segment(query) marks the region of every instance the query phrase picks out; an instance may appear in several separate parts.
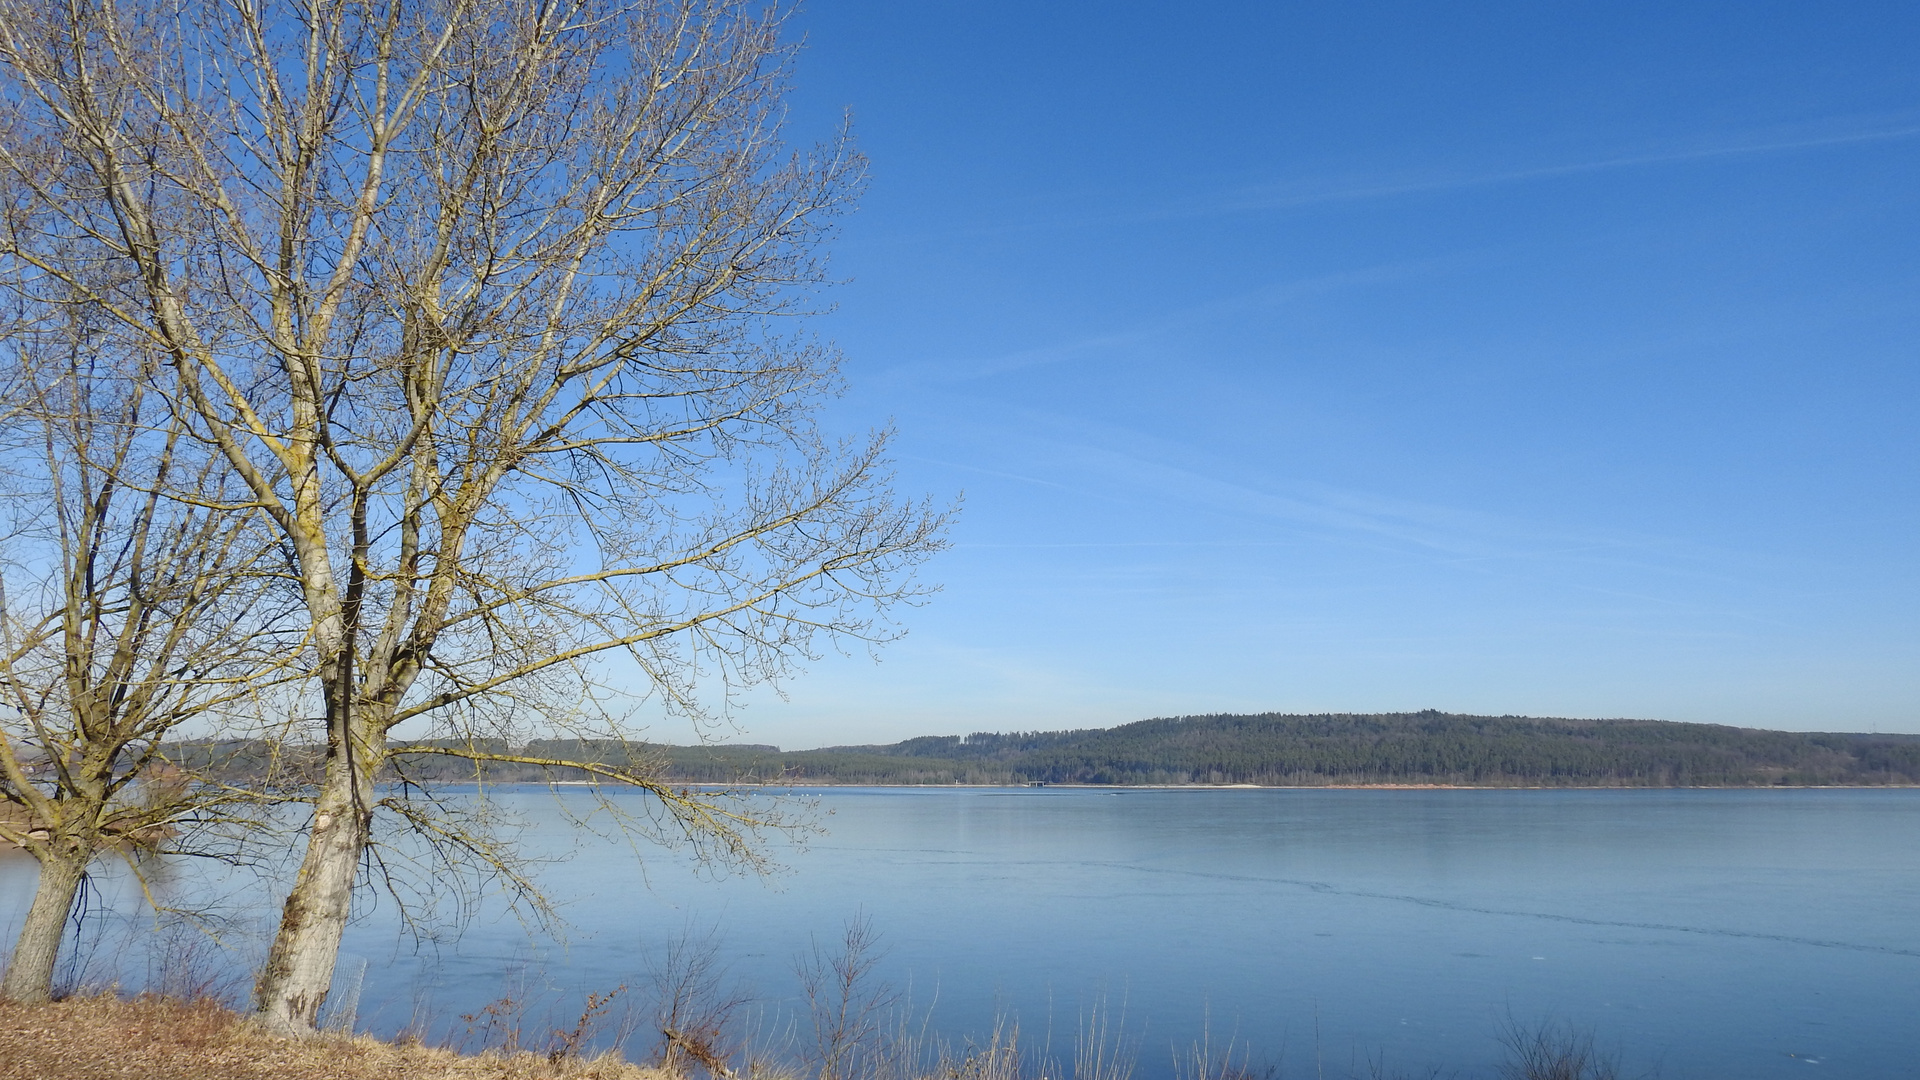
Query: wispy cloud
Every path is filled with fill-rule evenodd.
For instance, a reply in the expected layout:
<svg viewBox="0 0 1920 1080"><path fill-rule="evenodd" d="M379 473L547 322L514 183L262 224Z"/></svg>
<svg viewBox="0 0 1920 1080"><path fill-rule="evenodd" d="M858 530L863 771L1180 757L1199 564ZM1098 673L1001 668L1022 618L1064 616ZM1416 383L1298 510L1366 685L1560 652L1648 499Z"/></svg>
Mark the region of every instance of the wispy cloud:
<svg viewBox="0 0 1920 1080"><path fill-rule="evenodd" d="M1457 562L1537 557L1549 549L1561 555L1613 546L1613 541L1548 532L1522 523L1462 509L1308 482L1277 483L1256 487L1206 471L1132 453L1083 445L1077 448L1079 463L1152 497L1307 530L1363 538Z"/></svg>
<svg viewBox="0 0 1920 1080"><path fill-rule="evenodd" d="M1105 209L1047 212L1030 204L1024 211L1005 206L995 209L996 219L939 230L867 238L866 242L880 244L923 243L936 238L1000 235L1036 231L1120 227L1307 208L1322 205L1393 199L1549 181L1613 171L1667 167L1724 160L1800 154L1870 144L1900 142L1920 137L1920 116L1904 113L1870 119L1832 119L1810 124L1673 141L1576 159L1532 164L1413 169L1392 175L1357 174L1309 176L1283 181L1241 184L1152 199L1111 192L1061 194L1053 198Z"/></svg>
<svg viewBox="0 0 1920 1080"><path fill-rule="evenodd" d="M992 356L906 363L881 372L877 378L887 384L906 382L952 383L985 378L1035 367L1071 362L1141 345L1162 337L1239 314L1339 292L1411 278L1460 265L1464 258L1402 260L1341 272L1278 280L1157 314L1125 328Z"/></svg>
<svg viewBox="0 0 1920 1080"><path fill-rule="evenodd" d="M1742 138L1708 141L1528 167L1450 172L1388 180L1354 180L1335 184L1313 183L1252 187L1180 208L1169 207L1161 213L1167 217L1203 216L1302 207L1319 204L1380 199L1517 184L1597 173L1738 158L1791 154L1862 144L1903 141L1920 136L1920 124L1908 123L1896 126L1831 132L1790 138Z"/></svg>
<svg viewBox="0 0 1920 1080"><path fill-rule="evenodd" d="M1900 141L1920 137L1920 123L1907 121L1889 124L1697 141L1542 165L1470 170L1425 170L1393 177L1315 177L1280 183L1251 184L1101 212L1052 215L1033 213L977 228L963 227L942 235L1126 226L1480 189L1613 171L1725 159L1807 152L1851 145ZM989 356L909 362L878 373L879 383L955 383L1095 357L1139 346L1165 336L1250 311L1461 267L1485 253L1467 253L1451 257L1393 261L1341 272L1277 280L1143 318L1130 326Z"/></svg>
<svg viewBox="0 0 1920 1080"><path fill-rule="evenodd" d="M1026 435L998 431L985 437L997 447L1024 441L1024 457L1055 464L1047 479L1031 478L1097 500L1155 507L1141 520L1158 520L1182 513L1177 507L1200 510L1276 533L1290 543L1312 538L1478 573L1533 573L1527 568L1601 566L1657 575L1739 582L1749 588L1780 569L1758 565L1752 553L1709 548L1675 538L1624 530L1576 526L1277 475L1249 481L1234 468L1183 444L1094 420L1026 413L1011 418ZM1114 546L1212 546L1216 542L1163 541L1158 537ZM1218 543L1239 547L1237 537Z"/></svg>
<svg viewBox="0 0 1920 1080"><path fill-rule="evenodd" d="M995 469L973 464L926 457L913 457L912 460L934 465L953 470L1015 481L1021 483L1061 490L1074 490L1070 485L1021 473Z"/></svg>

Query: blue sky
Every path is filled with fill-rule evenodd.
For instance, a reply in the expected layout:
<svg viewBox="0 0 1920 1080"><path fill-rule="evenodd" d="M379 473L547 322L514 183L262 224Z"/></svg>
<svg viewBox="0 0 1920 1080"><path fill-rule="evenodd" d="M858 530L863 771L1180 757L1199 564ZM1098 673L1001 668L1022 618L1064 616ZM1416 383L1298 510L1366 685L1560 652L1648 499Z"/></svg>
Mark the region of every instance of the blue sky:
<svg viewBox="0 0 1920 1080"><path fill-rule="evenodd" d="M1689 720L1788 728L1920 731L1920 9L1908 4L910 4L817 0L803 15L792 134L814 139L848 109L872 166L872 187L833 248L838 310L815 327L844 348L853 391L832 412L842 430L896 421L902 487L966 500L950 550L927 569L944 590L880 658L833 658L739 716L744 738L795 747L972 731L1090 726L1195 712L1419 709Z"/></svg>

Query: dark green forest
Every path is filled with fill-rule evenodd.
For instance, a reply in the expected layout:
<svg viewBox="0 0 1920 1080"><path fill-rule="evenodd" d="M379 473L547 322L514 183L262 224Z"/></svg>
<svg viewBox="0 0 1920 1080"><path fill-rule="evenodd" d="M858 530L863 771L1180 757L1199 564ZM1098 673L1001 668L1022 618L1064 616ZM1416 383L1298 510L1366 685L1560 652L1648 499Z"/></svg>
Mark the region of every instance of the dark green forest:
<svg viewBox="0 0 1920 1080"><path fill-rule="evenodd" d="M1789 732L1645 720L1586 720L1423 713L1206 715L1145 720L1108 729L931 736L890 744L787 751L763 745L678 746L542 740L511 748L522 755L604 761L680 783L865 784L873 785L1046 784L1144 785L1243 784L1286 786L1425 784L1476 786L1633 787L1920 784L1920 735ZM476 780L475 765L455 758L406 754L402 743L390 778L444 783ZM529 765L492 764L483 775L491 783L581 779L581 774ZM211 756L229 759L228 774L252 773L246 748L229 744Z"/></svg>
<svg viewBox="0 0 1920 1080"><path fill-rule="evenodd" d="M1436 784L1486 786L1636 786L1886 785L1920 783L1920 736L1788 732L1644 720L1587 720L1476 716L1427 711L1401 714L1215 715L1152 719L1108 729L921 737L894 744L783 752L770 747L664 747L675 778L704 782L748 780L864 784L1246 784L1304 786L1343 784Z"/></svg>

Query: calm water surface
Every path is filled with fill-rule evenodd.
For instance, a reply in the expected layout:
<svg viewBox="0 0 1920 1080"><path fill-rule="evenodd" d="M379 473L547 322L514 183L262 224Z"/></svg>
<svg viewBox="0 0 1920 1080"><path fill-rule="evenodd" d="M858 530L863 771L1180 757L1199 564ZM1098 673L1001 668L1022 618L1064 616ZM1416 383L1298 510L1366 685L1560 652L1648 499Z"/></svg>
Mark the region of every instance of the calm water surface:
<svg viewBox="0 0 1920 1080"><path fill-rule="evenodd" d="M1289 1076L1335 1075L1383 1058L1390 1072L1440 1066L1474 1076L1500 1057L1492 1036L1503 1019L1559 1018L1590 1028L1636 1072L1671 1077L1920 1076L1920 791L1492 791L832 789L816 793L828 834L781 856L792 871L773 880L697 878L677 857L650 852L644 872L626 846L579 840L544 788L506 795L529 823L528 842L574 855L541 874L571 923L565 946L536 945L516 919L489 907L453 943L419 950L399 934L391 902L376 905L349 931L348 968L367 962L360 1025L381 1032L403 1027L422 999L443 1019L473 1010L508 989L508 969L535 967L556 994L642 983L667 941L686 928L716 928L732 970L776 1015L795 1001L794 955L864 912L889 948L882 969L950 1035L984 1032L998 1008L1017 1016L1030 1043L1052 1030L1056 1052L1069 1051L1076 1019L1103 995L1138 1043L1142 1080L1171 1077L1171 1051L1203 1030L1236 1037ZM17 925L31 889L31 863L0 861L0 918ZM255 903L248 883L182 875L174 890L195 895L225 890L233 904ZM109 904L132 908L124 883L103 874ZM136 983L146 969L122 954L122 977Z"/></svg>

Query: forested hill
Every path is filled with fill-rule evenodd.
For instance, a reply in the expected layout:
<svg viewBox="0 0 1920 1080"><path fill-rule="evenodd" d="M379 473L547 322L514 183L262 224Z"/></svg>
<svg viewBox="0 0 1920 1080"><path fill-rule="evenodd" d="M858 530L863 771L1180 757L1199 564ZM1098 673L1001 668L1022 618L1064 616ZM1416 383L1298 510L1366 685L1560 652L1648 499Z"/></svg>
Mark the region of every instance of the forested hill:
<svg viewBox="0 0 1920 1080"><path fill-rule="evenodd" d="M1425 784L1492 786L1707 786L1920 784L1920 736L1787 732L1644 720L1589 720L1474 716L1429 711L1399 714L1215 715L1145 720L1109 729L924 737L893 744L785 752L766 746L661 747L674 779L692 782L747 781L866 784L1258 784L1262 785Z"/></svg>
<svg viewBox="0 0 1920 1080"><path fill-rule="evenodd" d="M1788 732L1643 720L1590 720L1473 716L1429 711L1397 714L1221 715L1152 719L1108 729L921 737L893 744L786 751L767 745L670 746L575 740L537 740L518 746L482 742L477 749L541 758L607 762L675 782L915 785L982 784L1245 784L1299 786L1378 784L1593 787L1824 785L1920 785L1920 735ZM269 771L270 755L262 743L182 744L171 750L180 763L234 778L257 778ZM405 753L405 744L396 744L397 758L386 776L428 782L471 782L476 766L457 757ZM483 769L490 783L584 779L580 770L494 762ZM320 747L278 758L284 777L318 776Z"/></svg>

